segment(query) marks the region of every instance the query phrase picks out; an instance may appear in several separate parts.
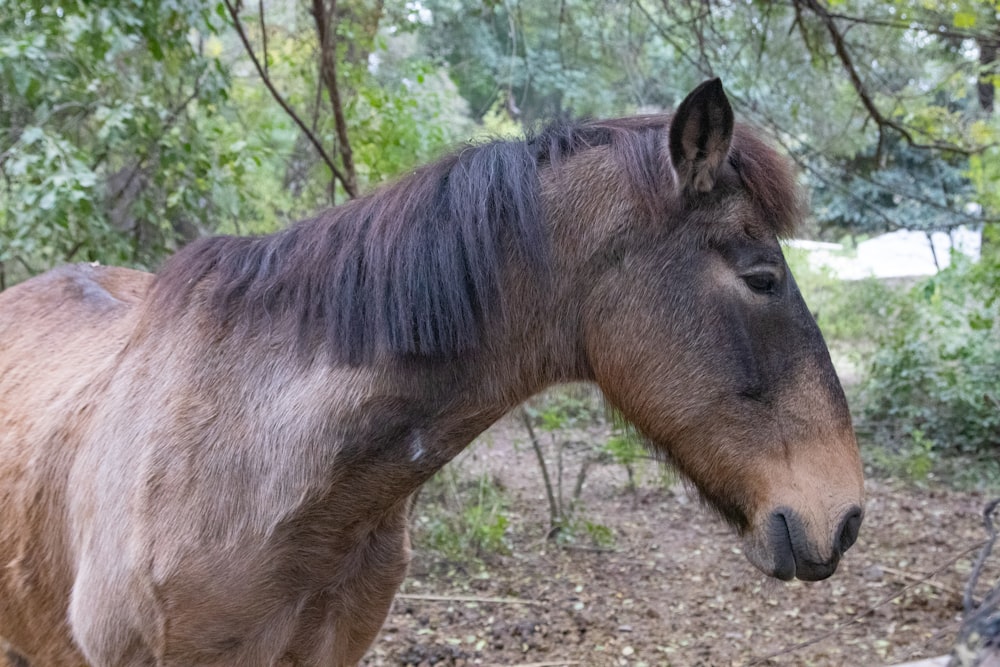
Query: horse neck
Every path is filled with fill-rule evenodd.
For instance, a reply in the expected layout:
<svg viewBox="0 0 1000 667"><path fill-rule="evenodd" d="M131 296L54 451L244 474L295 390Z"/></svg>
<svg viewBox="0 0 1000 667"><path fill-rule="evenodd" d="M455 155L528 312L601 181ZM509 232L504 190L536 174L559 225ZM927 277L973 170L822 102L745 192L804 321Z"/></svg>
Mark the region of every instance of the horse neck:
<svg viewBox="0 0 1000 667"><path fill-rule="evenodd" d="M472 439L500 416L550 385L594 379L584 347L582 313L591 292L609 266L609 249L621 235L621 222L641 214L641 202L622 200L623 185L607 177L607 171L589 162L576 168L571 162L559 176L543 179L543 200L550 243L550 266L543 273L514 259L505 272L502 307L496 317L484 325L481 343L475 350L453 361L422 366L435 369L417 379L422 394L439 397L439 413L447 419L455 419L456 429Z"/></svg>
<svg viewBox="0 0 1000 667"><path fill-rule="evenodd" d="M578 321L571 280L561 282L553 276L542 279L527 267L513 266L505 273L503 309L484 328L480 345L452 360L427 359L384 356L370 369L375 379L370 393L377 396L394 396L390 403L413 414L411 425L402 430L403 442L397 446L421 460L413 464L428 465L431 473L456 455L499 418L535 394L554 384L589 379L590 375L581 352Z"/></svg>
<svg viewBox="0 0 1000 667"><path fill-rule="evenodd" d="M580 368L573 317L567 308L557 308L557 300L546 294L542 285L522 284L513 292L518 298L509 300L501 316L502 322L496 323L485 332L481 344L474 350L455 359L441 362L430 361L405 363L403 367L416 367L409 375L413 393L424 396L435 405L428 407L443 424L442 430L470 441L504 414L552 384L588 379L586 371ZM398 364L385 372L385 377L400 379ZM465 446L462 441L450 446Z"/></svg>

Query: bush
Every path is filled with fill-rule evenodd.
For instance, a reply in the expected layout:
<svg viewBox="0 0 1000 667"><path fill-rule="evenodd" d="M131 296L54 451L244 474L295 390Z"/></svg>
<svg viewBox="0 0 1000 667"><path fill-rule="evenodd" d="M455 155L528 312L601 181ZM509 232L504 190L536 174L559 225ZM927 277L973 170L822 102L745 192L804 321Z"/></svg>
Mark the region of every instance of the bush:
<svg viewBox="0 0 1000 667"><path fill-rule="evenodd" d="M1000 300L998 294L1000 263L982 261L978 266L956 256L950 268L917 284L904 299L895 301L886 320L873 332L878 348L860 393L859 427L894 452L919 451L936 455L968 455L995 458L1000 450Z"/></svg>
<svg viewBox="0 0 1000 667"><path fill-rule="evenodd" d="M460 562L475 561L492 554L509 553L507 504L503 486L486 474L473 479L465 479L454 466L448 466L436 474L425 486L419 496L414 518L414 544L428 548L447 559Z"/></svg>

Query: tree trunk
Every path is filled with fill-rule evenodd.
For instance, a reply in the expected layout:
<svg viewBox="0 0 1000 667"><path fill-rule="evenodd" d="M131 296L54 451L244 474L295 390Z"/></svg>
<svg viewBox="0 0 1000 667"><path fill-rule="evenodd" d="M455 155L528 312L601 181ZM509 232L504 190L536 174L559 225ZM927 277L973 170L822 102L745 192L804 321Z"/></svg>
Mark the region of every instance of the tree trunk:
<svg viewBox="0 0 1000 667"><path fill-rule="evenodd" d="M1000 44L1000 25L998 25L991 36L984 36L977 39L980 52L979 60L981 69L977 87L979 103L982 111L988 115L993 113L995 98L995 87L993 82L997 64L998 48ZM1000 257L1000 224L984 224L981 239L981 256Z"/></svg>
<svg viewBox="0 0 1000 667"><path fill-rule="evenodd" d="M1000 44L1000 28L991 36L980 37L977 41L980 53L979 58L981 70L978 82L978 97L981 109L989 115L994 111L995 87L993 83L994 67L997 60L998 50L998 44Z"/></svg>
<svg viewBox="0 0 1000 667"><path fill-rule="evenodd" d="M520 409L520 418L527 431L541 471L550 511L550 527L547 537L554 537L562 526L563 518L560 512L542 449L531 422L531 417L522 405Z"/></svg>
<svg viewBox="0 0 1000 667"><path fill-rule="evenodd" d="M329 6L325 0L313 0L313 15L316 27L319 47L319 65L320 77L327 91L334 117L338 148L341 160L343 178L341 184L349 197L354 199L358 194L357 179L352 150L347 128L337 74L337 41L336 31L337 23L333 20L337 15L337 0L331 0Z"/></svg>

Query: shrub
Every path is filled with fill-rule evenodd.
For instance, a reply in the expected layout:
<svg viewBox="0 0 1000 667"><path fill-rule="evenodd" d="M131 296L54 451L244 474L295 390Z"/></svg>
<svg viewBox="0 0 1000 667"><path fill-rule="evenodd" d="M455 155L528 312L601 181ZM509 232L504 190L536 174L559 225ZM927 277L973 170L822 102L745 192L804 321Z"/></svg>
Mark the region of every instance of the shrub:
<svg viewBox="0 0 1000 667"><path fill-rule="evenodd" d="M956 256L950 268L913 286L907 298L895 301L887 319L873 332L878 348L860 393L860 427L893 451L928 450L925 441L930 442L934 453L996 457L1000 444L1000 300L998 296L1000 264L983 261L978 266Z"/></svg>
<svg viewBox="0 0 1000 667"><path fill-rule="evenodd" d="M444 558L456 561L474 561L492 554L509 553L507 504L503 486L486 474L473 479L467 479L453 466L448 466L435 475L425 486L419 497L414 519L414 544L429 548Z"/></svg>

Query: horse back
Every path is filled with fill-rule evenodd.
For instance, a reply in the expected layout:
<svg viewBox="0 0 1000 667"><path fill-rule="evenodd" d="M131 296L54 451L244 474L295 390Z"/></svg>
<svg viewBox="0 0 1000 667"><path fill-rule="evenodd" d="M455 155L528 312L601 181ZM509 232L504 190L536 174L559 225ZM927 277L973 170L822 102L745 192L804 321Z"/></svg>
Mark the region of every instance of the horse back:
<svg viewBox="0 0 1000 667"><path fill-rule="evenodd" d="M126 344L152 275L125 269L82 264L62 267L31 279L0 293L0 563L7 565L0 572L0 640L7 639L34 664L80 664L73 646L51 640L50 630L65 623L65 600L73 582L64 520L66 510L65 483L84 429L89 407L101 392L101 374L113 366L117 355Z"/></svg>
<svg viewBox="0 0 1000 667"><path fill-rule="evenodd" d="M127 269L82 264L57 268L0 293L0 421L5 427L0 433L0 442L7 441L24 426L22 421L41 422L36 411L58 402L64 415L63 400L77 390L91 384L96 374L113 360L116 351L124 345L137 304L142 300L152 280L152 275Z"/></svg>

